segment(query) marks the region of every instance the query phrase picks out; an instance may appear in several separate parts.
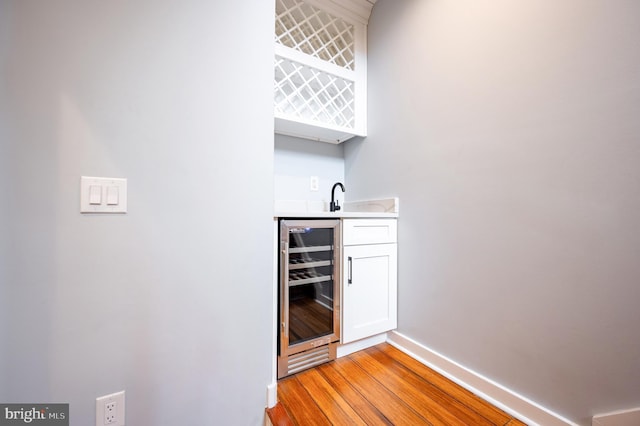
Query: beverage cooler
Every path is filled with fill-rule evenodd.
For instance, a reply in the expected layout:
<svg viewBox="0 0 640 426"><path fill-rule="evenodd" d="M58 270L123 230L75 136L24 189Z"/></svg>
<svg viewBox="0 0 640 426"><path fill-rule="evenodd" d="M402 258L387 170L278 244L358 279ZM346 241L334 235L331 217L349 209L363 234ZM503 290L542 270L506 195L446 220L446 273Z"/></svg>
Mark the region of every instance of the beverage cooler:
<svg viewBox="0 0 640 426"><path fill-rule="evenodd" d="M280 219L280 226L279 297L278 370L278 378L284 377L336 358L336 344L340 339L340 270L341 248L340 220L301 219Z"/></svg>

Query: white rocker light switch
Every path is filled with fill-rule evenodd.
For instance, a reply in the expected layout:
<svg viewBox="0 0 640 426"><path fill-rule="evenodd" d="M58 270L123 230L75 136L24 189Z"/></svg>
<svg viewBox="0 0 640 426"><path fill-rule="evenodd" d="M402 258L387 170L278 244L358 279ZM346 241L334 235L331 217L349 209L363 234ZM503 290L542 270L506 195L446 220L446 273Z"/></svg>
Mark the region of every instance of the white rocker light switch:
<svg viewBox="0 0 640 426"><path fill-rule="evenodd" d="M82 176L80 188L80 213L127 213L127 179L123 178L114 178L92 177Z"/></svg>

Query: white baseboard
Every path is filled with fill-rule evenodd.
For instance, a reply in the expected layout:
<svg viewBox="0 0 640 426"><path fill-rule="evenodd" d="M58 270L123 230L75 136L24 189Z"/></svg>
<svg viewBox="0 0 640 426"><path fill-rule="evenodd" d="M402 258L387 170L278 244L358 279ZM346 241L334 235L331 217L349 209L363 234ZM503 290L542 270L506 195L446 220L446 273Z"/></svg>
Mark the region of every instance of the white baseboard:
<svg viewBox="0 0 640 426"><path fill-rule="evenodd" d="M363 339L350 343L337 346L337 358L340 358L349 355L353 353L376 345L387 341L387 333L384 333L377 335Z"/></svg>
<svg viewBox="0 0 640 426"><path fill-rule="evenodd" d="M592 426L635 426L640 425L640 408L633 408L633 409L617 411L605 414L601 414L597 415L592 418Z"/></svg>
<svg viewBox="0 0 640 426"><path fill-rule="evenodd" d="M387 341L392 345L482 398L515 417L530 425L559 426L577 426L577 424L555 413L503 386L467 368L400 333L393 331L387 334Z"/></svg>
<svg viewBox="0 0 640 426"><path fill-rule="evenodd" d="M277 382L276 382L269 384L267 388L267 408L271 408L275 406L277 402Z"/></svg>

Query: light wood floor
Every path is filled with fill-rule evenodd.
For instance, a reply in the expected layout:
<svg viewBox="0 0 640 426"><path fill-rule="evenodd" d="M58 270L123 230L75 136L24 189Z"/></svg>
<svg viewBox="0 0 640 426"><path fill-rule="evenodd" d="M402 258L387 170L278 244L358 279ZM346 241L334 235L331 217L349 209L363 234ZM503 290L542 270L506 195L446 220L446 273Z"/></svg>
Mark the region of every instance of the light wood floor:
<svg viewBox="0 0 640 426"><path fill-rule="evenodd" d="M278 398L293 424L301 426L324 425L502 425L517 426L523 423L488 403L388 344L385 343L283 379L278 382Z"/></svg>

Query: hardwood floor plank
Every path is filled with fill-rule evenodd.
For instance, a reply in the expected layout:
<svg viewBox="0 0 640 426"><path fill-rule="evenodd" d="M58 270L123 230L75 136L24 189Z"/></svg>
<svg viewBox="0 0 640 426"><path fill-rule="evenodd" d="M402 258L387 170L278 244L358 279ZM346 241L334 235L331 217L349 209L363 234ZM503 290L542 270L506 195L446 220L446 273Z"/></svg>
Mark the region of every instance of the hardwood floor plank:
<svg viewBox="0 0 640 426"><path fill-rule="evenodd" d="M434 402L437 408L442 408L450 413L465 424L481 425L488 426L497 424L473 410L450 394L447 390L442 389L427 380L413 370L398 362L393 358L374 347L365 352L373 357L376 361L381 363L389 370L395 371L406 380L412 389L416 390Z"/></svg>
<svg viewBox="0 0 640 426"><path fill-rule="evenodd" d="M351 406L358 415L364 420L367 425L374 426L387 426L392 425L377 408L353 387L349 383L334 367L332 362L317 367L319 371L327 381Z"/></svg>
<svg viewBox="0 0 640 426"><path fill-rule="evenodd" d="M335 389L329 384L321 373L315 369L311 369L301 373L296 376L298 380L307 391L328 419L333 424L339 424L349 418L349 424L356 425L366 426L366 423Z"/></svg>
<svg viewBox="0 0 640 426"><path fill-rule="evenodd" d="M291 419L295 424L303 426L318 426L331 425L331 423L317 405L295 376L280 380L278 388L278 398L284 406Z"/></svg>
<svg viewBox="0 0 640 426"><path fill-rule="evenodd" d="M277 403L274 407L266 409L267 414L270 421L273 426L294 426L294 425L285 409L281 403Z"/></svg>
<svg viewBox="0 0 640 426"><path fill-rule="evenodd" d="M376 380L367 372L354 363L348 357L336 360L332 363L334 368L361 394L369 401L375 401L378 409L392 424L399 425L419 425L432 424L419 415L399 398Z"/></svg>
<svg viewBox="0 0 640 426"><path fill-rule="evenodd" d="M434 424L451 425L468 425L489 426L493 424L470 410L451 397L418 376L383 353L372 348L352 355L352 359L368 371L378 371L383 374L375 375L376 379L400 398L422 416Z"/></svg>
<svg viewBox="0 0 640 426"><path fill-rule="evenodd" d="M511 416L490 404L471 392L461 387L449 379L436 372L388 343L384 343L376 346L376 348L410 369L423 378L442 390L491 422L498 425L504 425L511 420Z"/></svg>
<svg viewBox="0 0 640 426"><path fill-rule="evenodd" d="M526 426L524 423L490 404L387 343L383 343L348 356L280 380L278 384L278 398L291 420L291 424L301 426L348 425L398 426L411 425L475 425Z"/></svg>

